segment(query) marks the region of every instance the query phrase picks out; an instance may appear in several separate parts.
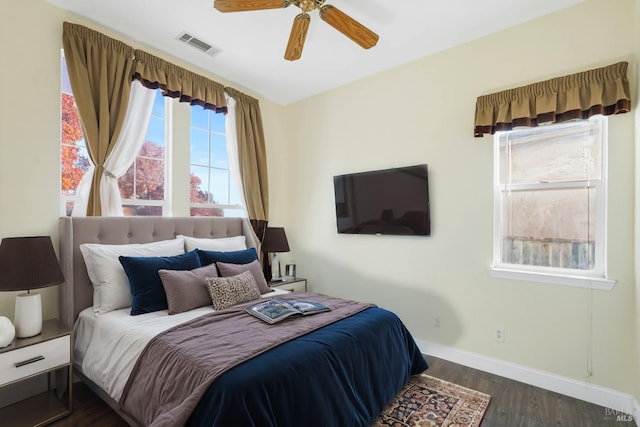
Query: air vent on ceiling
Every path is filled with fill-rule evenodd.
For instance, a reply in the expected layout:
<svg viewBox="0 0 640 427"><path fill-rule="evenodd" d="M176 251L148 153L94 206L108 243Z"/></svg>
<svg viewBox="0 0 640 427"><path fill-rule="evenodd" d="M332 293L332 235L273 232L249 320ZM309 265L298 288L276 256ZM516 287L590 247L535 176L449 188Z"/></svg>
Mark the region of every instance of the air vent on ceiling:
<svg viewBox="0 0 640 427"><path fill-rule="evenodd" d="M186 32L182 32L177 36L177 40L178 40L198 49L199 50L211 56L215 56L222 51L221 49L192 35Z"/></svg>

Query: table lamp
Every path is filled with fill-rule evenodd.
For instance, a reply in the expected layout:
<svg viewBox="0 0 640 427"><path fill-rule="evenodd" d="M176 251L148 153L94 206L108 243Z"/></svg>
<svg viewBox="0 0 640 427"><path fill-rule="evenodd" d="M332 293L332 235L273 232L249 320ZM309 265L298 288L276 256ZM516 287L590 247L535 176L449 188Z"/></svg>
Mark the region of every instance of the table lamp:
<svg viewBox="0 0 640 427"><path fill-rule="evenodd" d="M280 264L277 258L277 252L289 252L290 250L285 231L283 227L267 227L265 231L265 235L263 240L261 249L265 256L264 270L266 281L281 281L282 279L280 269ZM272 258L269 260L269 253L272 253Z"/></svg>
<svg viewBox="0 0 640 427"><path fill-rule="evenodd" d="M0 244L0 291L15 291L26 290L27 293L16 295L14 323L17 337L24 338L38 335L42 328L42 318L41 295L30 290L57 285L65 280L49 236L39 236L35 237L21 237L3 238Z"/></svg>

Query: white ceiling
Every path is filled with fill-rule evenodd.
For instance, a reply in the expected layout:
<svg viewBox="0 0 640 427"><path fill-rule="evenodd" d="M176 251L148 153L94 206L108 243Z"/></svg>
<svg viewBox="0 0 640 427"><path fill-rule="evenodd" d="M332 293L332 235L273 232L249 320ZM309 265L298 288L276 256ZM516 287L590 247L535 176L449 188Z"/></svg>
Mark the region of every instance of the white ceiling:
<svg viewBox="0 0 640 427"><path fill-rule="evenodd" d="M356 80L515 25L584 1L578 0L326 0L326 4L335 6L381 36L377 46L365 51L319 18L317 10L311 12L311 22L301 59L295 62L285 61L283 57L293 19L301 10L294 6L281 9L223 14L214 9L212 0L46 0L51 3L97 22L131 38L159 49L281 105L286 105ZM177 40L177 36L184 31L223 50L214 58Z"/></svg>

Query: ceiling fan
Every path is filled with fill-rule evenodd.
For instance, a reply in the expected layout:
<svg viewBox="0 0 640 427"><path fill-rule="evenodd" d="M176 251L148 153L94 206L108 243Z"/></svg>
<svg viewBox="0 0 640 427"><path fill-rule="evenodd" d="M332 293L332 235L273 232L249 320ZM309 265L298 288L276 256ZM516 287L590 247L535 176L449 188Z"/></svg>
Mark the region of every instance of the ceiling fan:
<svg viewBox="0 0 640 427"><path fill-rule="evenodd" d="M302 12L295 17L284 57L287 60L293 61L299 59L301 56L310 21L309 12L318 8L321 19L329 24L363 48L368 49L376 45L379 38L377 34L333 6L324 4L325 0L214 0L214 8L221 12L236 12L283 8L287 7L292 4L300 8Z"/></svg>

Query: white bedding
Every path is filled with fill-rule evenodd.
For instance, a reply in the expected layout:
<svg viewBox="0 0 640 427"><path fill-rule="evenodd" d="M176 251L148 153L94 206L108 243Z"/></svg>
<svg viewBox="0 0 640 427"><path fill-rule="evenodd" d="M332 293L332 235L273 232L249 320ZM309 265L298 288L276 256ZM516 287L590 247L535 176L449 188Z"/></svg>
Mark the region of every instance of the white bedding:
<svg viewBox="0 0 640 427"><path fill-rule="evenodd" d="M215 311L212 307L204 307L169 316L167 310L133 316L130 315L130 308L116 310L96 316L91 306L81 312L75 324L74 331L74 364L91 380L116 400L120 399L124 387L136 361L149 341L158 334L176 325ZM270 297L288 292L274 288L273 292L261 296Z"/></svg>

